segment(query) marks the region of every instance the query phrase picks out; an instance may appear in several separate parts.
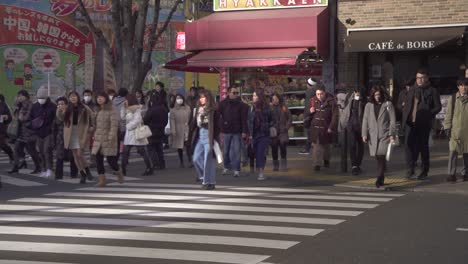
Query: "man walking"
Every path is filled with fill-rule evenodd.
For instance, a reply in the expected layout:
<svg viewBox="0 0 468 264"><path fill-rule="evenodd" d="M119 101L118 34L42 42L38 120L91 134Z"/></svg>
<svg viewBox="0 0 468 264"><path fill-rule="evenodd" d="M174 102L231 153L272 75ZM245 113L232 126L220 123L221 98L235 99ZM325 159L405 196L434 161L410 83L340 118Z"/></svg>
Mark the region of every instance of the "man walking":
<svg viewBox="0 0 468 264"><path fill-rule="evenodd" d="M225 175L234 170L234 177L238 177L240 172L241 139L246 139L248 131L247 124L247 112L248 108L245 103L242 102L239 96L239 89L236 87L228 87L228 97L219 104L219 110L221 126L221 130L223 138L223 147L224 169L223 174Z"/></svg>
<svg viewBox="0 0 468 264"><path fill-rule="evenodd" d="M427 179L429 170L429 138L434 118L441 109L440 97L438 91L430 84L428 75L425 70L418 70L416 74L416 85L408 92L402 117L402 124L404 124L405 130L406 161L408 170L407 173L407 178L413 178L415 171L415 166L417 158L421 153L422 167L422 172L416 177L420 180Z"/></svg>
<svg viewBox="0 0 468 264"><path fill-rule="evenodd" d="M449 100L444 122L444 128L449 138L449 149L450 151L448 165L448 174L447 181L452 182L457 182L456 172L458 155L463 154L464 169L462 171L463 181L468 181L468 133L465 131L468 131L468 78L462 78L457 81L458 92L452 96Z"/></svg>
<svg viewBox="0 0 468 264"><path fill-rule="evenodd" d="M305 132L307 136L306 143L304 149L305 150L300 151L299 154L308 155L310 154L311 142L309 137L310 121L310 99L316 95L316 87L318 83L317 81L310 77L307 81L307 88L305 97L304 118L304 124Z"/></svg>
<svg viewBox="0 0 468 264"><path fill-rule="evenodd" d="M315 165L315 172L320 170L322 159L324 167L330 167L330 145L333 140L333 134L336 130L338 121L338 109L336 101L333 95L326 93L324 86L318 86L316 89L316 96L312 97L310 101L310 107L309 109L311 121L310 130L310 139L312 144L313 154L313 158Z"/></svg>

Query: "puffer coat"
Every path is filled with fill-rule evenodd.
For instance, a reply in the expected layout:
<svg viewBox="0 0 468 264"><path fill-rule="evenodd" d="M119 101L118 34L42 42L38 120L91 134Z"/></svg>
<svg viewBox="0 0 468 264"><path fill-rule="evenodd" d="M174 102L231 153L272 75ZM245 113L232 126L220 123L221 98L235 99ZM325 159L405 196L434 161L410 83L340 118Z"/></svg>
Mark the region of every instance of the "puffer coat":
<svg viewBox="0 0 468 264"><path fill-rule="evenodd" d="M142 107L141 105L134 105L126 108L121 108L121 118L125 120L126 127L126 131L124 141L124 145L141 146L148 145L148 139L146 138L138 140L136 137L136 130L139 126L143 125L143 120L141 111Z"/></svg>
<svg viewBox="0 0 468 264"><path fill-rule="evenodd" d="M450 151L456 151L461 154L462 153L468 153L468 96L463 96L457 93L456 97L454 110L452 111L452 101L450 98L448 103L447 110L444 122L444 129L451 129L450 139L449 143L449 147ZM452 118L452 112L454 113Z"/></svg>
<svg viewBox="0 0 468 264"><path fill-rule="evenodd" d="M92 154L96 155L96 154L100 153L104 156L116 156L118 149L118 138L119 120L118 115L110 103L106 103L97 113L96 120L96 129L94 135L94 140L92 150Z"/></svg>

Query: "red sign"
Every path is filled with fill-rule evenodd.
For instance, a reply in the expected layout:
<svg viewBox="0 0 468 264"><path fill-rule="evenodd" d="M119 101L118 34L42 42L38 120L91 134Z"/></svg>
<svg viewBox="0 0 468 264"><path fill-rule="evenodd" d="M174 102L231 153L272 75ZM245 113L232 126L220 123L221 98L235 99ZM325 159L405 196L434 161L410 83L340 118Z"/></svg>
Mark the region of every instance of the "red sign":
<svg viewBox="0 0 468 264"><path fill-rule="evenodd" d="M43 59L44 66L48 68L52 66L52 58L50 54L46 54Z"/></svg>
<svg viewBox="0 0 468 264"><path fill-rule="evenodd" d="M179 50L185 50L185 32L177 32L176 49Z"/></svg>
<svg viewBox="0 0 468 264"><path fill-rule="evenodd" d="M79 4L77 0L50 0L51 6L51 11L57 16L66 16L71 14L79 8ZM93 9L94 11L103 12L111 10L111 1L93 0L83 0L86 9Z"/></svg>
<svg viewBox="0 0 468 264"><path fill-rule="evenodd" d="M0 17L2 18L0 26L0 45L30 44L47 46L68 51L79 56L78 64L84 61L84 43L94 43L92 34L85 35L76 28L63 21L40 12L15 6L0 5Z"/></svg>
<svg viewBox="0 0 468 264"><path fill-rule="evenodd" d="M219 69L220 77L220 83L219 90L220 100L224 100L227 96L227 92L229 83L229 69L225 68L221 68Z"/></svg>

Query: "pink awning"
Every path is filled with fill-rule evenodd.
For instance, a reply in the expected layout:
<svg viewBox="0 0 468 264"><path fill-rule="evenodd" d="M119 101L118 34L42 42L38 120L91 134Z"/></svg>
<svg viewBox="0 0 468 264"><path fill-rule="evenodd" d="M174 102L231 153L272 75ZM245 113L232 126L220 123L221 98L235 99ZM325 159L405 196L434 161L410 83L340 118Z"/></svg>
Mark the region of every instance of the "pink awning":
<svg viewBox="0 0 468 264"><path fill-rule="evenodd" d="M192 67L188 65L188 60L198 54L197 53L193 53L181 57L171 61L165 63L164 68L177 71L189 72L208 73L219 73L215 68L209 67Z"/></svg>
<svg viewBox="0 0 468 264"><path fill-rule="evenodd" d="M293 48L314 48L317 53L322 57L328 57L329 29L329 20L328 9L325 7L313 7L309 8L294 8L275 10L265 10L226 12L221 12L215 13L191 23L186 23L185 27L186 37L186 51L214 50L241 49Z"/></svg>
<svg viewBox="0 0 468 264"><path fill-rule="evenodd" d="M188 59L187 62L188 66L197 67L231 67L229 68L238 67L265 67L281 65L295 65L298 57L302 53L308 49L305 48L283 48L279 49L248 49L226 50L208 50L202 51L198 54Z"/></svg>

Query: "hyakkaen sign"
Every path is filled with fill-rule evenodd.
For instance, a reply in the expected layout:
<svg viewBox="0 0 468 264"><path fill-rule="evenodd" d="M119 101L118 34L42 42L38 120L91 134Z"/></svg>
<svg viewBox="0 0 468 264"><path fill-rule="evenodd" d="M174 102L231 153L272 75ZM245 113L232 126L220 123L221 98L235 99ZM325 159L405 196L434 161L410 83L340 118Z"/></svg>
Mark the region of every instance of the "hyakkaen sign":
<svg viewBox="0 0 468 264"><path fill-rule="evenodd" d="M420 40L400 42L396 43L392 40L388 40L390 41L370 42L368 45L368 50L371 51L384 51L407 50L411 50L430 49L435 47L437 43L433 40Z"/></svg>

